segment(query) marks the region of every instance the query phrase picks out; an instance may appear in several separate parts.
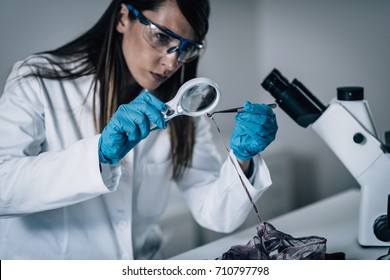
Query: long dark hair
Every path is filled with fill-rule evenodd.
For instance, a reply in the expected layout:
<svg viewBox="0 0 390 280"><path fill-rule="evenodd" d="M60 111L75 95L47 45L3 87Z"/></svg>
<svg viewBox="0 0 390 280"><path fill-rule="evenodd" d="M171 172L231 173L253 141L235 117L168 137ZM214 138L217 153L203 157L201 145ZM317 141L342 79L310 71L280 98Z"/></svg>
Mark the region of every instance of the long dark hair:
<svg viewBox="0 0 390 280"><path fill-rule="evenodd" d="M50 79L73 79L87 75L94 75L94 80L92 86L94 104L93 110L96 117L96 104L100 104L100 115L95 121L96 131L101 132L117 109L119 105L132 101L142 89L135 81L128 69L122 53L122 35L116 31L116 25L119 19L121 4L128 3L141 11L158 9L166 0L113 0L102 16L94 26L78 38L57 49L40 53L51 65L55 65L57 70L41 65L39 71L33 75ZM186 167L191 165L194 142L194 125L192 119L184 115L171 120L169 124L171 144L171 155L173 167L172 177L176 179L182 175ZM176 0L179 8L194 30L198 40L204 40L208 30L208 19L210 11L208 0ZM165 102L173 98L181 84L197 75L198 58L184 65L155 91L156 96ZM75 69L68 66L76 62L81 65ZM66 58L66 62L55 60L56 57ZM129 13L130 19L135 20L130 12Z"/></svg>

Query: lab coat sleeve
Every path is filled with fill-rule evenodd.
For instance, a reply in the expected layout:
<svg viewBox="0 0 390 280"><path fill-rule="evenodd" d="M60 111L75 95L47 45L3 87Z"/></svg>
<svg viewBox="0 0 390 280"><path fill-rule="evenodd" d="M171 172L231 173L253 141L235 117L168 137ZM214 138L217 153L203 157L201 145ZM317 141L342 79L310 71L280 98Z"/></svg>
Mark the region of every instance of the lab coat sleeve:
<svg viewBox="0 0 390 280"><path fill-rule="evenodd" d="M244 174L239 166L238 161L231 150L225 161L221 164L220 156L215 146L211 132L209 122L201 118L196 127L196 142L194 150L193 161L192 165L179 182L179 186L182 190L185 198L196 221L202 226L209 229L220 232L230 232L234 230L242 224L253 207L241 182L241 178L254 202L257 200L272 183L269 171L264 161L260 155L256 155L253 159L254 165L254 173L249 180Z"/></svg>
<svg viewBox="0 0 390 280"><path fill-rule="evenodd" d="M45 139L44 115L39 97L39 82L33 78L26 78L21 84L16 77L21 75L17 64L7 82L3 94L0 99L0 217L8 217L28 214L62 207L80 202L97 196L115 190L120 174L120 168L112 167L112 173L105 171L105 179L100 173L97 149L98 143L98 135L75 142L64 150L54 151L44 151L43 147Z"/></svg>

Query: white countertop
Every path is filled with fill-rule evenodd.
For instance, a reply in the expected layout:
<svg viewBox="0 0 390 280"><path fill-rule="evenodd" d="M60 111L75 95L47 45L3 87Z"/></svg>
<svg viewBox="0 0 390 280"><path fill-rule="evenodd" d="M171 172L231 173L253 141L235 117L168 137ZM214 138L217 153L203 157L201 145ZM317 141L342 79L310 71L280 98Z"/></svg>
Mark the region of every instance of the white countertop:
<svg viewBox="0 0 390 280"><path fill-rule="evenodd" d="M374 260L388 252L388 247L364 247L360 246L357 240L360 193L358 189L352 189L293 211L269 221L278 230L296 237L302 237L314 235L320 236L327 239L327 253L344 252L347 260ZM185 260L199 260L214 259L218 257L235 245L246 245L251 238L256 235L256 224L254 226L239 232L204 245L178 255L170 259Z"/></svg>

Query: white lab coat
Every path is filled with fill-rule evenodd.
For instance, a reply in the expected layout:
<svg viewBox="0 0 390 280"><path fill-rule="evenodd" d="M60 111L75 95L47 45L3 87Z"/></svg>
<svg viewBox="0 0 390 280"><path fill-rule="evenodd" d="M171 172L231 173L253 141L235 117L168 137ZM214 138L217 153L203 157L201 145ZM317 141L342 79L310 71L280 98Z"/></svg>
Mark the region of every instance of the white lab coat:
<svg viewBox="0 0 390 280"><path fill-rule="evenodd" d="M171 181L172 168L170 162L170 142L167 130L157 130L128 153L120 164L104 166L100 173L97 149L99 136L94 129L92 107L92 94L87 95L91 85L92 77L85 77L70 81L45 80L34 78L28 78L21 81L14 78L27 72L28 66L20 69L16 63L7 81L0 104L0 259L118 259L151 258L158 245L155 227L167 204L171 188L179 187L196 221L204 227L221 232L229 232L240 226L252 207L229 158L222 163L212 139L209 122L204 117L196 119L196 136L193 163L180 181ZM269 171L259 154L254 158L255 172L250 181L239 171L255 201L271 183Z"/></svg>

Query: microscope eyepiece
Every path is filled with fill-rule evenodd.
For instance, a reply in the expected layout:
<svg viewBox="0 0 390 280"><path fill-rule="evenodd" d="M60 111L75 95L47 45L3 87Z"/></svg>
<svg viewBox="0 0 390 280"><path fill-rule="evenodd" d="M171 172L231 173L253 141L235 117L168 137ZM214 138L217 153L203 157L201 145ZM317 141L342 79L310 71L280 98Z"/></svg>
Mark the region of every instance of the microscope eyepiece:
<svg viewBox="0 0 390 280"><path fill-rule="evenodd" d="M275 68L264 80L261 84L263 88L267 91L276 99L276 103L295 121L301 126L306 127L317 120L326 108L302 83L295 79L291 83Z"/></svg>
<svg viewBox="0 0 390 280"><path fill-rule="evenodd" d="M289 84L289 81L285 78L282 75L277 69L274 69L265 79L262 84L261 84L264 89L268 91L276 98L278 98L287 88Z"/></svg>

